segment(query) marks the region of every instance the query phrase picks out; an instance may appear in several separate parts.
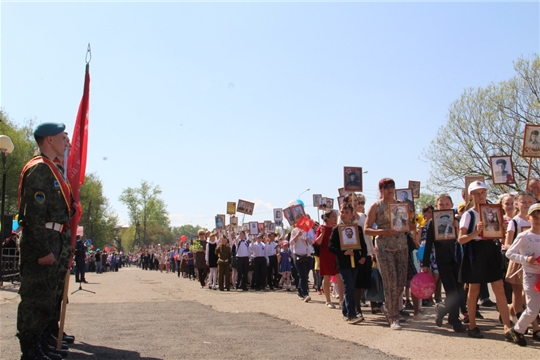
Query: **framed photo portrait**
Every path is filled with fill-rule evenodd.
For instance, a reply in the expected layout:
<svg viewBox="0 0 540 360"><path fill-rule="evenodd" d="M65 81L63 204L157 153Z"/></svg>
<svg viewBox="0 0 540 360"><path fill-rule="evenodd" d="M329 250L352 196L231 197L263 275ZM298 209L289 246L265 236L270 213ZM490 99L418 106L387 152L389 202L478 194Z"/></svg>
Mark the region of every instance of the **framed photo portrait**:
<svg viewBox="0 0 540 360"><path fill-rule="evenodd" d="M340 209L344 201L345 196L340 196L337 198L338 202L338 206Z"/></svg>
<svg viewBox="0 0 540 360"><path fill-rule="evenodd" d="M227 202L227 214L230 215L234 215L236 212L236 202Z"/></svg>
<svg viewBox="0 0 540 360"><path fill-rule="evenodd" d="M263 221L262 223L258 223L258 233L260 234L264 234L265 232L265 225Z"/></svg>
<svg viewBox="0 0 540 360"><path fill-rule="evenodd" d="M433 223L435 231L435 240L451 240L456 239L457 235L456 230L458 230L454 228L454 212L451 208L450 210L433 210Z"/></svg>
<svg viewBox="0 0 540 360"><path fill-rule="evenodd" d="M523 142L522 157L540 157L540 125L526 124L525 129Z"/></svg>
<svg viewBox="0 0 540 360"><path fill-rule="evenodd" d="M339 196L343 196L344 197L350 193L351 193L351 191L347 191L343 188L339 188L338 190Z"/></svg>
<svg viewBox="0 0 540 360"><path fill-rule="evenodd" d="M320 204L320 199L321 201L322 195L320 194L313 194L313 206L318 208Z"/></svg>
<svg viewBox="0 0 540 360"><path fill-rule="evenodd" d="M249 222L249 234L252 235L257 235L259 233L258 230L258 222Z"/></svg>
<svg viewBox="0 0 540 360"><path fill-rule="evenodd" d="M218 229L223 229L225 226L225 215L221 214L223 215L216 215L215 218L215 228Z"/></svg>
<svg viewBox="0 0 540 360"><path fill-rule="evenodd" d="M288 221L290 225L294 225L295 223L294 218L291 207L290 207L283 209L283 214L284 218Z"/></svg>
<svg viewBox="0 0 540 360"><path fill-rule="evenodd" d="M326 199L328 198L325 197L321 197L318 208L319 210L323 210L323 211L327 209Z"/></svg>
<svg viewBox="0 0 540 360"><path fill-rule="evenodd" d="M264 223L264 228L267 229L268 229L269 225L273 222L269 220L265 220Z"/></svg>
<svg viewBox="0 0 540 360"><path fill-rule="evenodd" d="M294 205L289 208L291 208L295 224L298 220L300 220L304 215L305 217L305 213L303 208L302 205L298 204L299 205Z"/></svg>
<svg viewBox="0 0 540 360"><path fill-rule="evenodd" d="M412 189L408 188L404 189L396 189L395 192L396 200L397 200L403 203L407 203L409 206L409 211L410 211L414 212L415 210L413 197L413 193Z"/></svg>
<svg viewBox="0 0 540 360"><path fill-rule="evenodd" d="M412 197L415 198L419 198L420 196L420 181L409 181L408 186L412 191Z"/></svg>
<svg viewBox="0 0 540 360"><path fill-rule="evenodd" d="M490 164L493 184L515 184L513 165L512 160L510 156L490 156Z"/></svg>
<svg viewBox="0 0 540 360"><path fill-rule="evenodd" d="M360 240L358 232L358 226L355 224L346 225L344 224L339 225L340 246L342 251L353 249L360 249L361 247Z"/></svg>
<svg viewBox="0 0 540 360"><path fill-rule="evenodd" d="M359 192L363 191L362 188L362 167L344 167L344 190L351 192L359 191Z"/></svg>
<svg viewBox="0 0 540 360"><path fill-rule="evenodd" d="M390 218L391 228L399 232L409 232L409 204L405 203L396 203L394 204L390 204Z"/></svg>
<svg viewBox="0 0 540 360"><path fill-rule="evenodd" d="M334 209L334 199L332 198L326 198L326 209L329 210Z"/></svg>
<svg viewBox="0 0 540 360"><path fill-rule="evenodd" d="M230 219L230 224L231 226L236 227L238 224L238 218L235 216L231 216Z"/></svg>
<svg viewBox="0 0 540 360"><path fill-rule="evenodd" d="M267 229L269 233L275 233L276 231L276 224L274 223L270 223L269 225L268 223Z"/></svg>
<svg viewBox="0 0 540 360"><path fill-rule="evenodd" d="M238 200L237 212L246 214L248 215L252 215L253 213L254 207L254 203L243 200Z"/></svg>
<svg viewBox="0 0 540 360"><path fill-rule="evenodd" d="M484 183L485 183L485 177L482 175L477 175L473 176L466 176L465 179L465 189L467 193L468 189L468 188L471 183L476 181L480 181Z"/></svg>
<svg viewBox="0 0 540 360"><path fill-rule="evenodd" d="M484 229L481 236L485 239L500 239L504 238L503 219L503 213L501 204L480 204L480 214L481 220L484 225Z"/></svg>

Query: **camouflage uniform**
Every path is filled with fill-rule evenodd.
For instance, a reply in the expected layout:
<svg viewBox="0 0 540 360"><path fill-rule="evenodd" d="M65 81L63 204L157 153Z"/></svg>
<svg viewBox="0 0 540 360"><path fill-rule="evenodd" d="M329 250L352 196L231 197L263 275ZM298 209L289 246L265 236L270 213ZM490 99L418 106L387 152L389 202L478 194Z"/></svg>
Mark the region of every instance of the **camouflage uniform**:
<svg viewBox="0 0 540 360"><path fill-rule="evenodd" d="M46 223L51 222L62 224L68 224L70 218L69 209L63 196L60 185L48 165L44 163L38 163L21 174L22 179L20 193L19 222L23 228L20 246L20 261L21 283L19 292L21 299L18 309L17 320L17 328L22 350L38 342L44 335L53 317L53 311L57 294L60 263L59 259L64 247L66 233L46 228ZM51 265L38 265L38 259L46 256L51 253L55 256L55 263Z"/></svg>

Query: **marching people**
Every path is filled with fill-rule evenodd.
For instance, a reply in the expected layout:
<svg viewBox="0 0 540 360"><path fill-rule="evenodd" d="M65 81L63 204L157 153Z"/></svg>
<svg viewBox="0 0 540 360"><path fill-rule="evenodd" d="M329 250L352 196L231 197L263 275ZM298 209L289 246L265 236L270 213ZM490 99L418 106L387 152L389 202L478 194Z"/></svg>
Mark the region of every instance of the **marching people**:
<svg viewBox="0 0 540 360"><path fill-rule="evenodd" d="M205 256L206 264L209 269L208 284L208 288L211 289L216 290L218 285L217 282L218 258L216 254L217 243L216 241L217 233L211 232L209 240L206 245L206 251Z"/></svg>
<svg viewBox="0 0 540 360"><path fill-rule="evenodd" d="M263 242L263 234L259 234L255 239L249 246L249 249L251 253L253 268L253 272L251 284L251 288L257 291L261 291L265 289L265 282L267 275L267 266L269 266L269 260L266 254L265 249L265 245Z"/></svg>
<svg viewBox="0 0 540 360"><path fill-rule="evenodd" d="M509 331L510 325L507 303L503 285L502 262L502 253L494 240L481 238L484 225L480 218L480 204L486 204L487 196L487 187L482 181L474 181L468 186L469 199L474 203L474 207L463 214L459 224L459 235L458 240L460 244L466 244L460 268L460 282L469 284L469 290L467 300L467 307L469 311L469 325L468 336L474 338L484 338L476 324L476 316L477 302L481 283L491 283L497 302L497 307L504 325L505 333Z"/></svg>
<svg viewBox="0 0 540 360"><path fill-rule="evenodd" d="M231 250L229 246L227 236L223 235L220 241L220 245L215 248L215 253L218 258L217 262L218 268L218 285L220 291L230 291L231 278L230 273L231 254Z"/></svg>
<svg viewBox="0 0 540 360"><path fill-rule="evenodd" d="M308 267L310 263L309 259L311 255L310 245L307 233L296 227L291 231L290 244L291 250L293 254L293 261L298 273L298 280L297 287L298 297L305 302L309 302L311 298L308 291L308 277L309 269Z"/></svg>
<svg viewBox="0 0 540 360"><path fill-rule="evenodd" d="M265 253L269 261L269 265L267 268L267 285L269 286L270 290L274 290L274 287L277 286L278 278L279 277L278 270L277 247L275 240L276 234L272 232L267 235L265 247Z"/></svg>

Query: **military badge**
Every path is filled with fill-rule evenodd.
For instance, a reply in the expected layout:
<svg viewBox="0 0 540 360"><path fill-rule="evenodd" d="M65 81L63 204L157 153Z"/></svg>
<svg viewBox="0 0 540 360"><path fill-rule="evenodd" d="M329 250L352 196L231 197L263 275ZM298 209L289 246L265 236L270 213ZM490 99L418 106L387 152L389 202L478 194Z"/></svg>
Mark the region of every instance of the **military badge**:
<svg viewBox="0 0 540 360"><path fill-rule="evenodd" d="M55 189L59 189L60 187L60 186L59 182L55 180L53 184Z"/></svg>
<svg viewBox="0 0 540 360"><path fill-rule="evenodd" d="M34 196L35 201L39 204L43 204L45 202L46 198L45 194L43 192L39 191L40 192L36 192Z"/></svg>

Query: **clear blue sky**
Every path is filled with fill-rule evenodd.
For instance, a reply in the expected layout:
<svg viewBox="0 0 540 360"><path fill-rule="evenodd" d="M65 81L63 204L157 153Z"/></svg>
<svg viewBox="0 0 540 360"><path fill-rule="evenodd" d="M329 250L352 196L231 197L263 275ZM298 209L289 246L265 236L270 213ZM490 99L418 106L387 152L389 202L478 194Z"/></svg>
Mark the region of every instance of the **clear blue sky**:
<svg viewBox="0 0 540 360"><path fill-rule="evenodd" d="M337 198L337 189L343 186L343 166L360 166L369 172L363 176L368 205L378 198L377 182L384 177L394 177L398 187L406 187L409 180L421 181L423 188L429 178L430 164L422 159L422 154L446 120L449 107L468 88L482 87L514 76L513 61L539 52L539 2L519 3L332 3L280 3L86 2L27 3L2 1L1 6L1 107L13 121L64 122L71 134L83 87L86 46L92 43L89 151L87 173L96 173L103 183L104 192L115 212L127 223L127 209L117 200L123 189L140 186L142 178L161 187L173 226L189 223L213 227L214 215L226 213L226 201L246 200L256 202L254 216L246 216L245 222L271 220L273 207L284 207L308 188L301 198L313 216L312 193Z"/></svg>

